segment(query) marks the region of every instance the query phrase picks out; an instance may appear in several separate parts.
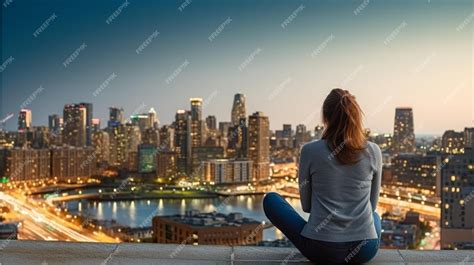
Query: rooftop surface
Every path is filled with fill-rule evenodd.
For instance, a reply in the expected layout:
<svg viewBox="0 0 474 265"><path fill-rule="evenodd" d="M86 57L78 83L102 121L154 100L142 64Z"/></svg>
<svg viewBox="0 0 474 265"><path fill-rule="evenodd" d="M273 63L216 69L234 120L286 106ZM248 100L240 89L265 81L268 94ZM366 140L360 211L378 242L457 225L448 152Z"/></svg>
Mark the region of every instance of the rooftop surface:
<svg viewBox="0 0 474 265"><path fill-rule="evenodd" d="M12 241L0 240L0 265L32 264L45 265L68 264L87 265L91 264L98 265L127 264L184 264L189 265L212 264L257 264L261 265L274 264L311 264L297 250L290 248L252 247L198 246L162 244L112 244L28 241ZM380 250L378 256L369 264L458 264L463 265L474 264L474 251L424 251L402 250Z"/></svg>

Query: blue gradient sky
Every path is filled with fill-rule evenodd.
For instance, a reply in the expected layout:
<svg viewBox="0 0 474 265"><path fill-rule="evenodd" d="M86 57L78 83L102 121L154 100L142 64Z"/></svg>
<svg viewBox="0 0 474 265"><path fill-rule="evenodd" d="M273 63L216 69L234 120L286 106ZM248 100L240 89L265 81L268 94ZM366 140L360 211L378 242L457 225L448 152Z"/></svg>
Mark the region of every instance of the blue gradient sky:
<svg viewBox="0 0 474 265"><path fill-rule="evenodd" d="M304 123L312 128L319 122L321 105L330 88L342 86L356 95L366 114L365 125L375 131L391 132L395 106L410 106L414 108L416 133L441 133L446 129L461 129L466 126L474 126L473 63L473 1L372 1L356 16L354 11L363 1L251 1L247 0L207 1L194 0L181 11L177 8L185 1L128 1L129 5L108 25L105 20L126 1L14 1L7 6L2 5L1 64L11 56L15 59L1 74L1 117L12 111L16 116L7 123L9 129L14 129L20 105L40 86L44 88L27 107L33 110L33 125L47 124L47 115L54 113L62 114L64 103L93 102L95 115L105 126L109 106L123 106L128 115L145 104L145 111L154 106L162 124L170 124L177 109L189 108L189 97L202 97L205 102L204 115L215 114L219 122L229 120L233 93L241 92L247 95L247 112L262 111L268 115L272 129L281 127L282 123ZM83 43L88 45L66 69L62 63ZM160 33L139 55L135 51L155 30ZM233 19L212 42L207 38L228 18ZM118 76L97 96L92 95L113 72ZM57 17L37 38L32 35L54 13ZM169 85L165 81L186 59L189 63ZM261 49L241 72L238 67L257 49ZM334 36L316 57L311 55L330 35ZM280 25L295 11L297 16L284 28ZM457 27L467 20L462 30ZM385 41L392 34L391 41Z"/></svg>

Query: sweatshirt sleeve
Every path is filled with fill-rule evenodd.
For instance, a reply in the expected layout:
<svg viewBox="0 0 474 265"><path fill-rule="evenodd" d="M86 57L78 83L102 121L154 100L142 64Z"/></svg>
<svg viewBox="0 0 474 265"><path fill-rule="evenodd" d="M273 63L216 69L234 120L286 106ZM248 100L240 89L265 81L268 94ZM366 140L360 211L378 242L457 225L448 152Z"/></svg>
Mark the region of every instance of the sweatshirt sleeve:
<svg viewBox="0 0 474 265"><path fill-rule="evenodd" d="M311 209L311 188L310 161L310 156L308 152L308 146L304 145L301 149L300 157L298 175L299 173L299 183L300 199L303 211L309 213Z"/></svg>
<svg viewBox="0 0 474 265"><path fill-rule="evenodd" d="M382 172L382 153L378 145L374 144L372 144L372 148L374 157L373 161L374 165L374 172L372 181L371 186L370 203L371 201L372 210L375 211L376 209L379 198L381 184Z"/></svg>

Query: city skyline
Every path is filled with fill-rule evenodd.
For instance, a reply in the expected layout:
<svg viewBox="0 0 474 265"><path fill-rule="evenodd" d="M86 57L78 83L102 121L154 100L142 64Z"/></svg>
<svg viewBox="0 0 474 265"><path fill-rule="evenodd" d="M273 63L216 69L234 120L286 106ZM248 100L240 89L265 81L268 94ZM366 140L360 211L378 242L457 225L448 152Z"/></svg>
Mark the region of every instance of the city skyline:
<svg viewBox="0 0 474 265"><path fill-rule="evenodd" d="M26 108L24 109L20 109L18 113L8 113L6 117L4 117L5 125L5 129L8 131L17 131L19 128L20 116L24 115L25 110L28 113L28 117L31 127L42 126L48 127L50 122L48 119L46 123L42 124L35 123L34 110ZM161 121L160 116L156 114L155 109L142 104L131 113L123 117L124 123L130 123L134 116L155 112L156 117L159 126L172 126L175 121L174 119L169 123L163 124ZM417 133L416 126L412 120L413 125L411 125L414 130L415 137L422 136L422 137L429 136L441 137L445 132L450 130L455 131L461 131L465 128L470 127L469 125L460 126L459 128L445 128L439 133ZM283 128L284 126L289 124L295 133L298 125L307 125L303 123L294 124L287 122L272 126L271 117L267 116L270 120L270 130L274 132ZM58 118L63 119L62 112L71 105L90 104L88 103L81 103L77 104L73 103L67 103L63 105L63 110L58 113L52 113L48 115L52 118ZM106 129L109 125L110 120L109 117L103 120L95 117L98 117L94 114L91 119L98 120L101 129ZM416 110L412 110L411 107L404 106L402 107L395 107L394 112L394 119L397 120L397 111L400 109L410 109L412 112L412 119L415 114L416 116ZM394 130L393 126L390 131L375 131L369 127L365 127L373 133L380 134L387 134L394 135ZM121 109L126 113L128 111L118 106L112 106L106 109L107 116L111 115L110 110L113 109ZM204 109L206 102L199 98L190 98L189 101L192 105L192 101L199 100L201 103L201 109ZM321 119L320 123L307 127L307 131L313 131L316 127L323 126L323 123ZM223 122L232 124L232 111L230 111L230 118L226 120L216 120L218 125L220 121ZM250 117L252 112L259 112L247 110L244 103L244 109L247 113L246 119ZM210 113L208 115L202 116L202 120L211 117L215 118L216 114ZM175 115L186 110L190 107L186 108L176 109ZM246 96L238 92L235 96L240 95ZM22 126L25 126L22 117ZM96 112L95 107L92 113ZM390 123L393 125L393 121Z"/></svg>
<svg viewBox="0 0 474 265"><path fill-rule="evenodd" d="M361 1L341 4L326 1L316 2L294 2L284 1L270 4L266 2L247 2L225 5L215 1L204 1L200 3L160 2L149 6L121 1L108 3L45 3L34 8L35 12L29 13L28 3L14 2L3 8L2 44L0 109L1 119L11 112L16 116L5 124L9 130L16 128L17 114L24 102L33 112L33 125L46 125L49 114L61 114L64 104L75 102L91 102L94 106L94 118L100 118L104 127L110 106L124 107L126 118L144 104L147 110L154 107L162 124L171 124L177 109L188 109L188 98L203 97L203 116L215 115L218 121L230 121L233 95L240 92L246 95L247 113L262 111L270 118L270 129L276 130L286 123L296 125L302 123L311 128L321 123L319 111L324 98L331 89L339 86L354 93L366 114L365 126L375 131L391 133L395 107L410 106L414 109L415 134L440 134L447 129L459 130L473 125L472 58L472 43L469 30L472 23L469 1L460 1L455 5L432 1L382 3ZM91 10L86 13L77 10Z"/></svg>

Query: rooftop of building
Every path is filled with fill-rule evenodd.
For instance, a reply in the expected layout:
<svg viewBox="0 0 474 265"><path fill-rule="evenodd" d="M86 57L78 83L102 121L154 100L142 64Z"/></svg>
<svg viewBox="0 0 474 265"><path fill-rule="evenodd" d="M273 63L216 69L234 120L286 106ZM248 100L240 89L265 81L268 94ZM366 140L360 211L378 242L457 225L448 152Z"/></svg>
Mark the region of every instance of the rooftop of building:
<svg viewBox="0 0 474 265"><path fill-rule="evenodd" d="M71 264L90 265L105 264L109 265L118 264L185 264L189 265L212 264L297 264L312 264L301 255L295 248L254 247L198 246L163 244L133 244L127 243L115 244L83 243L36 241L0 241L0 261L1 265L20 264L39 264L44 265ZM369 264L474 264L474 251L425 251L403 250L387 250L381 249L378 254Z"/></svg>
<svg viewBox="0 0 474 265"><path fill-rule="evenodd" d="M159 216L157 217L173 221L177 223L186 224L195 227L219 227L238 226L244 224L260 224L260 222L250 218L243 217L242 213L236 213L224 214L215 212L203 213L197 210L186 211L185 215L180 215L180 214L164 216Z"/></svg>

